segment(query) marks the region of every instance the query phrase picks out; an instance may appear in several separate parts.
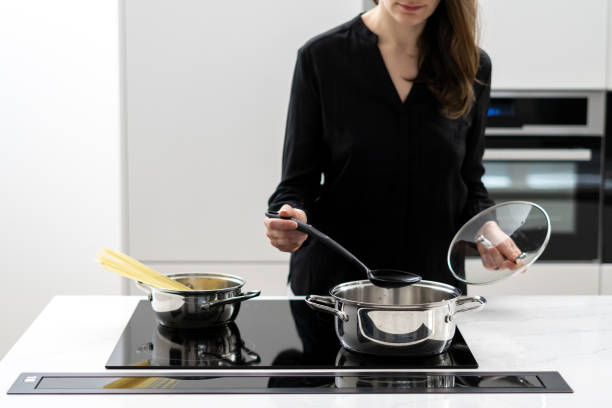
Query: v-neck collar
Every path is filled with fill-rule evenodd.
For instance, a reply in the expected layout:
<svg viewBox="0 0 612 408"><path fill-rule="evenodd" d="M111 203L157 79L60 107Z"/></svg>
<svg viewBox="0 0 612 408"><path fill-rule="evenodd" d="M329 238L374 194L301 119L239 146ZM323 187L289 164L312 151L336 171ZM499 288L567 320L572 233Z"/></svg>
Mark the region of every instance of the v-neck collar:
<svg viewBox="0 0 612 408"><path fill-rule="evenodd" d="M392 79L383 57L380 49L378 45L379 40L379 36L368 28L362 18L363 13L360 13L354 20L354 26L357 32L364 41L370 57L372 57L374 67L382 81L381 86L385 88L384 92L392 99L395 106L400 108L404 108L408 106L419 105L426 102L423 92L426 91L425 85L419 81L414 82L409 93L403 102L398 91Z"/></svg>

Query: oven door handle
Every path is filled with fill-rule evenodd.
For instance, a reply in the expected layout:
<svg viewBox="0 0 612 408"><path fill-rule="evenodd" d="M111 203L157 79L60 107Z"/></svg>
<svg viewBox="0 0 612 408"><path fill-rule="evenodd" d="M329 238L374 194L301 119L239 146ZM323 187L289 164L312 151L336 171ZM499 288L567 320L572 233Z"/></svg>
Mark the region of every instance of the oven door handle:
<svg viewBox="0 0 612 408"><path fill-rule="evenodd" d="M592 160L592 150L584 148L554 149L556 148L487 148L484 153L483 160L486 161L573 161L587 162Z"/></svg>

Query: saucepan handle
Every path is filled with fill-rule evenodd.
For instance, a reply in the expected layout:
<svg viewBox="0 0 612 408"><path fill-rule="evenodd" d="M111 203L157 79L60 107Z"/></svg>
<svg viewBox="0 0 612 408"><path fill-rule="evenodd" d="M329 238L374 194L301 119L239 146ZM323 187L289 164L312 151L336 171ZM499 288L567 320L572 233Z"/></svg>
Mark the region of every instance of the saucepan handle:
<svg viewBox="0 0 612 408"><path fill-rule="evenodd" d="M335 308L335 302L333 298L328 296L308 295L305 299L306 302L311 308L333 314L334 315L343 321L348 321L349 319L346 313Z"/></svg>
<svg viewBox="0 0 612 408"><path fill-rule="evenodd" d="M217 300L202 304L201 309L209 309L210 307L222 305L227 304L235 303L250 299L260 295L261 291L251 291L240 295L224 299Z"/></svg>
<svg viewBox="0 0 612 408"><path fill-rule="evenodd" d="M152 301L152 291L149 287L145 285L141 282L136 280L135 285L147 295L149 301Z"/></svg>
<svg viewBox="0 0 612 408"><path fill-rule="evenodd" d="M482 309L486 303L486 299L481 296L462 296L456 299L456 306L455 315L463 312ZM471 305L473 306L469 306L463 307L465 305Z"/></svg>

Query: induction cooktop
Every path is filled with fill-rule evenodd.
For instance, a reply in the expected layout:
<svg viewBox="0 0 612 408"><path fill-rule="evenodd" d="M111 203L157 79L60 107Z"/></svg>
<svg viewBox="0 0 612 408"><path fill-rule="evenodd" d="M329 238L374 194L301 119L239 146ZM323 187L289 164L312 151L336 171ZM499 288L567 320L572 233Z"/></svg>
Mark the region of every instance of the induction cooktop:
<svg viewBox="0 0 612 408"><path fill-rule="evenodd" d="M371 356L352 352L342 348L334 330L333 316L311 310L302 299L254 299L242 303L237 318L232 324L212 329L189 331L172 329L159 325L148 301L140 301L105 366L109 369L274 369L294 371L312 369L334 370L353 369L366 370L375 369L471 369L479 367L465 340L458 329L447 352L437 356L413 358Z"/></svg>

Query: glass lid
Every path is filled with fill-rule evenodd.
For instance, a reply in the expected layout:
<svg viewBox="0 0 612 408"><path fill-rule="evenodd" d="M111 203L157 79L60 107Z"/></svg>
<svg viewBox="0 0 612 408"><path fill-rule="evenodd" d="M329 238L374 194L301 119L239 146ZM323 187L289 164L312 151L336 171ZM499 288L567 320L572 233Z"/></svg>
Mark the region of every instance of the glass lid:
<svg viewBox="0 0 612 408"><path fill-rule="evenodd" d="M462 226L455 236L450 245L447 257L448 266L456 279L469 284L485 284L500 280L525 270L537 260L544 250L550 238L550 219L545 210L537 204L523 201L510 201L493 206L479 213Z"/></svg>

